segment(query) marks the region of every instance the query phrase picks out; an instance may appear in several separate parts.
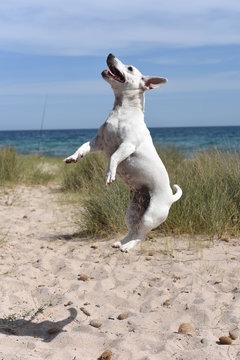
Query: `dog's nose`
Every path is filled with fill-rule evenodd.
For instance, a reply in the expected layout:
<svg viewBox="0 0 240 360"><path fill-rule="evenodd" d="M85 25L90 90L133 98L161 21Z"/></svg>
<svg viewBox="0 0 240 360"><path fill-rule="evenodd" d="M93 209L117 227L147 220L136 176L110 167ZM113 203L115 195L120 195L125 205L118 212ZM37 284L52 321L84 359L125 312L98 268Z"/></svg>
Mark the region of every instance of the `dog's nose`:
<svg viewBox="0 0 240 360"><path fill-rule="evenodd" d="M108 56L107 60L110 60L115 57L111 52Z"/></svg>

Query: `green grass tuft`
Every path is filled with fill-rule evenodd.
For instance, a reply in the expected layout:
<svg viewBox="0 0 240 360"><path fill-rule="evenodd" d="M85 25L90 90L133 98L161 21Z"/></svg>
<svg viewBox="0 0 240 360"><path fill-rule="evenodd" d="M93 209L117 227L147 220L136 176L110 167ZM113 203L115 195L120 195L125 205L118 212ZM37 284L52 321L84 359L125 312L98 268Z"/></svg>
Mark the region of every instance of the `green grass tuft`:
<svg viewBox="0 0 240 360"><path fill-rule="evenodd" d="M174 168L170 166L169 170L170 179L180 185L183 191L183 195L181 199L172 206L168 219L161 227L165 233L171 232L216 235L220 235L226 232L236 234L240 232L240 189L239 185L240 173L239 160L240 162L240 155L237 153L224 152L216 150L199 153L192 159L185 159L178 164Z"/></svg>
<svg viewBox="0 0 240 360"><path fill-rule="evenodd" d="M61 186L63 191L81 191L85 189L87 191L91 191L91 189L97 183L103 182L104 177L107 165L106 159L104 155L100 153L91 154L81 159L75 164L63 164L62 171L61 170L62 176L62 184ZM89 186L91 183L91 187Z"/></svg>
<svg viewBox="0 0 240 360"><path fill-rule="evenodd" d="M12 148L8 147L0 149L0 185L15 185L21 183L32 185L47 184L52 181L54 181L59 177L60 165L60 160L56 158L45 158L40 155L18 155L16 151Z"/></svg>
<svg viewBox="0 0 240 360"><path fill-rule="evenodd" d="M82 211L82 217L85 227L87 233L94 235L109 236L109 235L125 231L125 216L130 199L130 192L124 183L119 179L113 184L106 186L103 182L103 177L101 183L95 184L93 189L89 189L88 195L84 197L83 203L84 211Z"/></svg>
<svg viewBox="0 0 240 360"><path fill-rule="evenodd" d="M240 189L239 185L240 175L240 155L236 152L225 152L214 150L196 154L194 158L189 158L178 150L173 148L158 148L158 152L166 167L172 184L177 183L183 190L183 197L171 207L168 219L156 230L166 234L206 234L212 236L227 233L240 234ZM126 231L124 220L126 211L130 198L130 191L119 178L116 183L106 187L104 183L104 179L107 163L102 154L92 154L81 160L76 164L65 165L63 180L63 190L79 191L82 199L84 227L89 234L108 235Z"/></svg>
<svg viewBox="0 0 240 360"><path fill-rule="evenodd" d="M4 148L0 149L0 185L2 185L8 182L14 182L19 180L20 172L20 168L19 159L18 155L14 149L10 147L6 147L8 148Z"/></svg>
<svg viewBox="0 0 240 360"><path fill-rule="evenodd" d="M84 222L83 230L86 234L106 236L118 232L124 231L125 227L125 222L124 220L127 207L130 200L130 192L124 183L118 178L116 182L108 186L105 185L104 178L107 166L107 162L105 156L100 153L91 154L80 160L75 164L68 165L64 164L62 175L62 191L77 191L81 197L83 209L81 212L81 226Z"/></svg>
<svg viewBox="0 0 240 360"><path fill-rule="evenodd" d="M177 183L183 190L183 197L171 207L168 218L156 231L166 234L204 234L212 236L226 234L236 235L240 233L240 156L239 152L226 152L214 150L198 153L191 159L175 148L158 148L158 152L166 167L172 184ZM45 158L39 155L19 156L13 148L2 148L0 152L0 185L13 185L21 183L33 185L37 184L60 183L63 192L73 192L75 197L80 199L80 205L75 204L77 212L81 213L78 217L79 227L88 234L95 235L110 235L121 232L126 232L125 221L125 215L131 195L127 186L118 178L116 182L108 186L104 185L104 178L107 167L106 157L102 153L91 154L80 160L75 164L67 165L62 163L62 159L54 158Z"/></svg>

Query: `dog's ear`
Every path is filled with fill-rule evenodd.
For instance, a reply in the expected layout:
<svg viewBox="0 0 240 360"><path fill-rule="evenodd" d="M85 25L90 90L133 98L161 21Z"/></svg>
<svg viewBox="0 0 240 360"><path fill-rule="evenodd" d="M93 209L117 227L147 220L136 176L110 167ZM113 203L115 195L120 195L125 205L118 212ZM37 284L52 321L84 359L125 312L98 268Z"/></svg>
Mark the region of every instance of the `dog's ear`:
<svg viewBox="0 0 240 360"><path fill-rule="evenodd" d="M144 79L144 86L145 90L148 90L158 88L162 86L167 83L168 80L165 78L157 77L145 76Z"/></svg>

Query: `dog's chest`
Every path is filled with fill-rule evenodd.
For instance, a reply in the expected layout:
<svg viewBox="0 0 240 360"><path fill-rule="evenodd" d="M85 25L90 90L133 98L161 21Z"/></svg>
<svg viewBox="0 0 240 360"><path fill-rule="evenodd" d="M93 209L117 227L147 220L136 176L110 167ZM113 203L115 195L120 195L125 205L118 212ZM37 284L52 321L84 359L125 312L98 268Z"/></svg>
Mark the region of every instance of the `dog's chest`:
<svg viewBox="0 0 240 360"><path fill-rule="evenodd" d="M147 131L144 121L143 113L138 109L129 109L121 108L117 110L113 110L110 114L106 122L104 123L102 131L102 137L104 149L105 153L106 151L107 156L111 156L118 148L123 142L129 142L135 144L138 138L143 136L143 133Z"/></svg>
<svg viewBox="0 0 240 360"><path fill-rule="evenodd" d="M104 149L107 155L110 156L114 153L123 141L124 141L131 130L131 128L130 124L123 120L115 117L110 117L106 122L104 125L103 130L102 136L103 138L103 143Z"/></svg>
<svg viewBox="0 0 240 360"><path fill-rule="evenodd" d="M104 125L103 138L103 142L104 150L108 156L111 156L117 149L122 142L123 140L121 135L121 131L119 131L118 125L110 122Z"/></svg>

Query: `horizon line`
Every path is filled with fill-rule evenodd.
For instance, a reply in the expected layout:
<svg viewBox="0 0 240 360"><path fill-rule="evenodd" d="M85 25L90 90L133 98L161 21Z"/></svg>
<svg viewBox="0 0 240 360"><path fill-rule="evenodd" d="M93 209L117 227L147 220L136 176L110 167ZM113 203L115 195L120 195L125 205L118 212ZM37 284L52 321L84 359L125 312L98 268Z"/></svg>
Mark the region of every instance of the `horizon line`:
<svg viewBox="0 0 240 360"><path fill-rule="evenodd" d="M187 125L183 126L149 126L148 129L158 129L163 128L161 129L168 128L166 129L175 128L204 128L229 127L240 127L240 125L204 125L206 126L200 125L194 125L192 126ZM63 131L82 130L98 130L98 127L94 128L61 128L41 129L0 129L0 132L15 131Z"/></svg>

